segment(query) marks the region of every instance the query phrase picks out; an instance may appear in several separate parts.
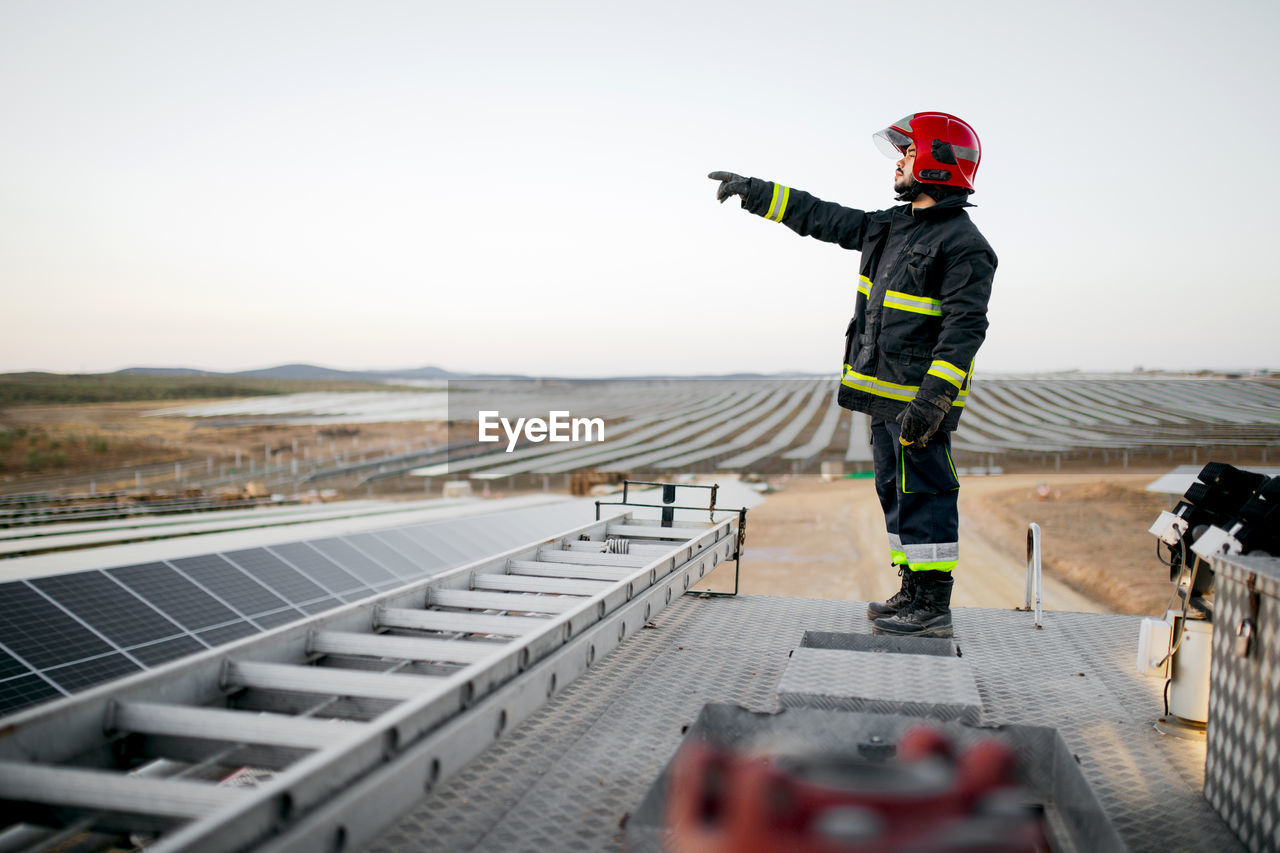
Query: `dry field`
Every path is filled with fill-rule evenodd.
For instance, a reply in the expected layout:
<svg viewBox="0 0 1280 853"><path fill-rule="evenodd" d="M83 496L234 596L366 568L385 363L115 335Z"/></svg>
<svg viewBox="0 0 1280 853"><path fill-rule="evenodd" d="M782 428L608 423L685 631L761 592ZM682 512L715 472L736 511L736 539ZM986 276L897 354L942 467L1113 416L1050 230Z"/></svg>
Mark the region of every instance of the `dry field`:
<svg viewBox="0 0 1280 853"><path fill-rule="evenodd" d="M305 426L267 423L220 425L215 421L178 417L151 417L144 414L159 408L209 402L203 399L190 401L132 402L68 405L25 405L0 408L0 427L10 439L0 443L0 493L51 491L89 474L120 471L118 484L103 476L97 479L97 489L130 488L134 482L129 468L173 461L202 466L210 459L223 462L240 455L243 461L253 457L260 465L270 453L273 463L288 462L295 452L300 458L323 455L398 452L445 440L444 426L419 422L351 425Z"/></svg>

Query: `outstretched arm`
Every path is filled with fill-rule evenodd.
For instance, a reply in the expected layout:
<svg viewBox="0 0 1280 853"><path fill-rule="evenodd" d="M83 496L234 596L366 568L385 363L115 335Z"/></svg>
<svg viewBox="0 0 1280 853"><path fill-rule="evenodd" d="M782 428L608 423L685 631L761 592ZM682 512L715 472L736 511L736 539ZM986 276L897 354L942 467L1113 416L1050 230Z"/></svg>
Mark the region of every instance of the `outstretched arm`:
<svg viewBox="0 0 1280 853"><path fill-rule="evenodd" d="M741 196L741 206L748 211L785 225L800 235L838 244L847 249L861 250L867 217L863 211L823 201L805 192L776 183L754 178L746 178L731 172L715 171L707 176L720 182L716 197L722 203L733 195Z"/></svg>

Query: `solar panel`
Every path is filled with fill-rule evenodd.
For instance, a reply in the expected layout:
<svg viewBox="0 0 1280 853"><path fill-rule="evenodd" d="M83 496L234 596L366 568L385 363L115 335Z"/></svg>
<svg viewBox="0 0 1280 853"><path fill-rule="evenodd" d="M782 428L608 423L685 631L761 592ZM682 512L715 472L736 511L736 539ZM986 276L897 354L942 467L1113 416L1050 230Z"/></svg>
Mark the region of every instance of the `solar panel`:
<svg viewBox="0 0 1280 853"><path fill-rule="evenodd" d="M190 632L238 619L237 614L169 565L156 562L106 570L106 574L118 580Z"/></svg>
<svg viewBox="0 0 1280 853"><path fill-rule="evenodd" d="M38 675L32 674L0 682L0 714L7 714L15 712L23 708L63 696L61 692Z"/></svg>
<svg viewBox="0 0 1280 853"><path fill-rule="evenodd" d="M30 583L117 646L126 647L184 633L182 628L143 603L129 591L99 571L90 571L32 579Z"/></svg>
<svg viewBox="0 0 1280 853"><path fill-rule="evenodd" d="M259 629L250 623L243 621L239 621L200 632L196 636L210 646L222 645L247 636L259 633Z"/></svg>
<svg viewBox="0 0 1280 853"><path fill-rule="evenodd" d="M389 590L536 538L551 524L570 523L562 510L543 509L415 524L372 532L138 564L0 584L0 715L243 638Z"/></svg>
<svg viewBox="0 0 1280 853"><path fill-rule="evenodd" d="M410 559L418 568L420 572L433 572L434 570L448 568L450 561L429 550L423 545L410 538L405 532L398 530L387 530L378 532L378 537Z"/></svg>
<svg viewBox="0 0 1280 853"><path fill-rule="evenodd" d="M282 545L272 546L269 550L277 554L311 578L332 592L343 593L367 588L367 585L326 557L307 543L301 542Z"/></svg>
<svg viewBox="0 0 1280 853"><path fill-rule="evenodd" d="M372 533L363 533L345 537L348 542L371 557L383 566L402 578L422 575L422 570L412 561L400 553Z"/></svg>
<svg viewBox="0 0 1280 853"><path fill-rule="evenodd" d="M341 606L342 602L339 599L331 597L301 605L300 608L309 615L329 610Z"/></svg>
<svg viewBox="0 0 1280 853"><path fill-rule="evenodd" d="M99 683L141 671L141 667L127 659L122 653L114 653L45 670L45 675L66 691L73 692L85 689Z"/></svg>
<svg viewBox="0 0 1280 853"><path fill-rule="evenodd" d="M0 651L0 681L31 673L31 669L6 652Z"/></svg>
<svg viewBox="0 0 1280 853"><path fill-rule="evenodd" d="M459 526L433 525L425 527L421 534L429 540L429 547L455 555L454 559L460 563L469 561L477 549L489 545L495 536L502 536L496 531L485 531L470 524L464 524ZM526 537L521 541L527 541L531 537Z"/></svg>
<svg viewBox="0 0 1280 853"><path fill-rule="evenodd" d="M389 571L383 568L367 556L342 539L330 538L312 541L309 544L364 582L373 585L394 577Z"/></svg>
<svg viewBox="0 0 1280 853"><path fill-rule="evenodd" d="M130 649L129 653L146 667L151 668L175 659L206 650L208 647L195 638L189 635L179 637Z"/></svg>
<svg viewBox="0 0 1280 853"><path fill-rule="evenodd" d="M302 619L305 615L296 610L291 609L287 610L270 613L254 617L254 621L265 630Z"/></svg>
<svg viewBox="0 0 1280 853"><path fill-rule="evenodd" d="M24 582L0 583L0 643L11 653L24 660L34 668L41 669L113 651L110 646Z"/></svg>
<svg viewBox="0 0 1280 853"><path fill-rule="evenodd" d="M476 559L478 551L489 551L484 547L476 547L478 543L472 539L463 542L459 536L449 536L443 526L435 525L423 532L423 545L434 553L439 555L452 566L461 565ZM520 536L519 540L522 544L535 537Z"/></svg>
<svg viewBox="0 0 1280 853"><path fill-rule="evenodd" d="M173 560L172 564L193 580L244 615L251 616L283 607L287 603L218 554L214 554Z"/></svg>
<svg viewBox="0 0 1280 853"><path fill-rule="evenodd" d="M324 598L327 594L325 590L265 549L258 548L224 553L224 557L242 568L250 575L292 603L298 603Z"/></svg>
<svg viewBox="0 0 1280 853"><path fill-rule="evenodd" d="M446 543L438 536L432 534L431 526L417 526L402 529L398 531L404 537L414 543L423 551L430 555L433 561L437 561L448 568L468 562L466 555Z"/></svg>

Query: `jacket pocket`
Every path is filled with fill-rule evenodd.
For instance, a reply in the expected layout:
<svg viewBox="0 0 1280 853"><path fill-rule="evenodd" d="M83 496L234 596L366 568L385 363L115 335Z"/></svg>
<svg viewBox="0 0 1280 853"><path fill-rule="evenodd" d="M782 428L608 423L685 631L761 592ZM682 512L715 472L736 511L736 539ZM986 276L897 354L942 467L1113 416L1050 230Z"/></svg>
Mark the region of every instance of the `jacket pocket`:
<svg viewBox="0 0 1280 853"><path fill-rule="evenodd" d="M902 386L918 387L926 373L931 362L931 347L919 344L899 341L884 346L883 356L880 361L878 376L888 382Z"/></svg>
<svg viewBox="0 0 1280 853"><path fill-rule="evenodd" d="M910 250L906 259L906 266L911 279L918 289L918 292L927 292L938 250L936 246L913 246Z"/></svg>
<svg viewBox="0 0 1280 853"><path fill-rule="evenodd" d="M917 444L904 449L902 455L901 486L903 493L932 494L941 494L955 491L959 485L949 451L943 443L931 441L925 448L919 448Z"/></svg>

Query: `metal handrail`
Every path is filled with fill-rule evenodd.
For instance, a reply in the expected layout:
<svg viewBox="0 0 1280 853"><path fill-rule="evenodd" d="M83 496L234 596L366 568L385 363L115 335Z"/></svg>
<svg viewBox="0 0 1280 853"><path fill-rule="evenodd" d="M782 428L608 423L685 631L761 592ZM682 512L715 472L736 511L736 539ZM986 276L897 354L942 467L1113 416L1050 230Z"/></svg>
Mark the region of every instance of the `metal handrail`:
<svg viewBox="0 0 1280 853"><path fill-rule="evenodd" d="M1031 522L1028 527L1027 540L1026 602L1024 609L1028 611L1032 610L1032 601L1034 593L1034 621L1037 629L1042 628L1042 598L1043 594L1042 577L1042 558L1041 529L1037 523Z"/></svg>

